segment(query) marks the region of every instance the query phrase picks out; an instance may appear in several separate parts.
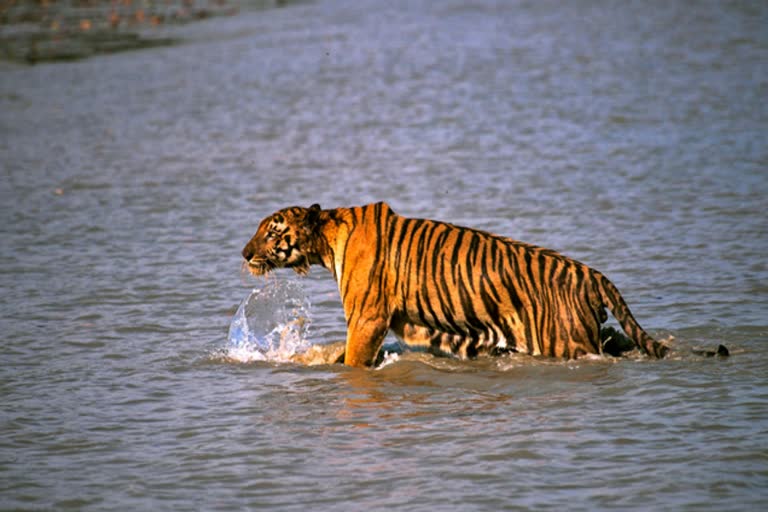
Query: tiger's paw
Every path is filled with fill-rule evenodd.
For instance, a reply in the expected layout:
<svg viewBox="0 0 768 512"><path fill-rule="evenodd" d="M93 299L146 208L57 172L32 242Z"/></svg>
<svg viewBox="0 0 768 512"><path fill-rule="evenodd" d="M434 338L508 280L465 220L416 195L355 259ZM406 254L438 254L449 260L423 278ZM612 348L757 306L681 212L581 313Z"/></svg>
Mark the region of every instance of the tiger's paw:
<svg viewBox="0 0 768 512"><path fill-rule="evenodd" d="M655 341L654 340L650 346L645 346L649 356L659 359L665 358L668 354L670 350L668 346L662 343Z"/></svg>

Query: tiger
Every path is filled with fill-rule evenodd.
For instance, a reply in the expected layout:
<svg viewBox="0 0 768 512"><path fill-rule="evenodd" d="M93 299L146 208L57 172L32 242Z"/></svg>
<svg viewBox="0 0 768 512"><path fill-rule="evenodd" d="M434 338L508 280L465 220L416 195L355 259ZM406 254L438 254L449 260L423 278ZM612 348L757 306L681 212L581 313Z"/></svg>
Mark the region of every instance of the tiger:
<svg viewBox="0 0 768 512"><path fill-rule="evenodd" d="M317 204L284 208L263 219L241 252L250 273L259 277L279 268L290 268L300 275L306 275L314 264L329 270L338 286L347 327L346 340L339 362L355 367L373 366L388 332L392 332L406 344L436 354L446 354L468 359L511 352L571 360L590 354L603 354L605 340L601 337L601 327L607 320L607 306L635 347L652 358L665 358L670 347L653 339L637 322L618 289L600 272L558 252L487 232L440 221L400 216L385 202L347 208L323 209Z"/></svg>

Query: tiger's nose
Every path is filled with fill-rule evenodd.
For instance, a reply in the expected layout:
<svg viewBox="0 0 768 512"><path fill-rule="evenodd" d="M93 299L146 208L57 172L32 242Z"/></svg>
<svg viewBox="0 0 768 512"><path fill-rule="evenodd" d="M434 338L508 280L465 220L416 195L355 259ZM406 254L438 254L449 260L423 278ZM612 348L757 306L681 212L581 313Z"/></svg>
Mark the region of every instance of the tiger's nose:
<svg viewBox="0 0 768 512"><path fill-rule="evenodd" d="M250 261L253 256L254 256L254 252L251 248L251 247L250 243L244 247L242 251L242 255L246 261Z"/></svg>

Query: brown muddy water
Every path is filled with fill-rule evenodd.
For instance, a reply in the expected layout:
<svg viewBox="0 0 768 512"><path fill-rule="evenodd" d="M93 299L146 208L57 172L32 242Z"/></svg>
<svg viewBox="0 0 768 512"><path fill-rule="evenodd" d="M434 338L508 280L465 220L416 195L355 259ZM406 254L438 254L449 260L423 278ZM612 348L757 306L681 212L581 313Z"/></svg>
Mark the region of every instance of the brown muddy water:
<svg viewBox="0 0 768 512"><path fill-rule="evenodd" d="M50 65L0 64L0 333L0 509L15 510L757 510L768 504L768 140L768 10L763 2L350 2L326 0L157 29L180 44ZM465 362L407 353L376 370L353 370L337 365L308 366L242 357L228 342L229 322L250 290L297 280L289 270L263 282L241 273L240 251L262 217L283 206L318 202L325 207L360 204L386 199L398 213L470 225L559 250L606 273L621 289L641 324L659 338L673 336L674 355L667 360L593 358L566 362L514 356ZM344 340L345 325L334 282L319 267L300 283L311 323L301 342L322 345ZM730 359L702 358L689 351L722 343L732 349Z"/></svg>

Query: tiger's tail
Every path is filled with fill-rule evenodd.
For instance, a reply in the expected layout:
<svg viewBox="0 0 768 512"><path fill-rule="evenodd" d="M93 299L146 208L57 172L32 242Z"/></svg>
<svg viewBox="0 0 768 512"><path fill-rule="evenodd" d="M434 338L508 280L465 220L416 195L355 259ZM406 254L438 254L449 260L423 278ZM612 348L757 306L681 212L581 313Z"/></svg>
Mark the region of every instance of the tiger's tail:
<svg viewBox="0 0 768 512"><path fill-rule="evenodd" d="M638 324L619 291L611 281L599 272L594 271L594 277L601 301L611 312L618 321L624 331L641 351L655 358L662 358L666 356L669 350L667 346L655 340Z"/></svg>

